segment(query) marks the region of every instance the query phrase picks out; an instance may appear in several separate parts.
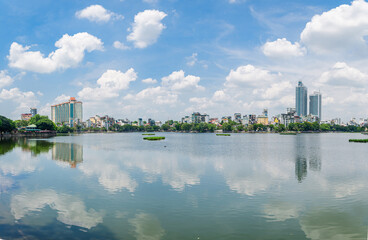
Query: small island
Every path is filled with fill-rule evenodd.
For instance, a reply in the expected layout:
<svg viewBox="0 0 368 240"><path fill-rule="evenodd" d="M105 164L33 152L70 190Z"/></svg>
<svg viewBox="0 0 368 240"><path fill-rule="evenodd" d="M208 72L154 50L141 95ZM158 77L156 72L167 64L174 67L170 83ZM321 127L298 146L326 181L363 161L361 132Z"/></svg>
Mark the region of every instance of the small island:
<svg viewBox="0 0 368 240"><path fill-rule="evenodd" d="M164 140L166 138L164 137L144 137L143 140L154 141Z"/></svg>

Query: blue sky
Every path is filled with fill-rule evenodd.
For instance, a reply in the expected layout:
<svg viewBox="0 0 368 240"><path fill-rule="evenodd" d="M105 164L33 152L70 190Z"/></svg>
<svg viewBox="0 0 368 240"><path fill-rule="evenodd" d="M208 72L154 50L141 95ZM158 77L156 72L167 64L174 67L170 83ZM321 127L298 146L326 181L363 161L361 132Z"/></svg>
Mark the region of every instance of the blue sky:
<svg viewBox="0 0 368 240"><path fill-rule="evenodd" d="M323 95L323 119L341 117L346 120L352 117L366 117L368 112L365 108L368 100L366 63L368 24L368 3L363 0L350 1L228 0L205 1L201 0L137 0L81 1L69 0L55 1L16 0L0 2L0 60L0 114L16 119L31 107L37 107L41 114L50 115L50 105L63 101L72 95L84 103L84 119L96 114L101 115L108 114L118 118L153 118L158 120L177 119L194 111L206 112L212 117L219 117L237 112L244 114L260 114L263 108L268 108L271 115L279 114L294 106L295 88L298 81L303 81L310 93L319 89Z"/></svg>

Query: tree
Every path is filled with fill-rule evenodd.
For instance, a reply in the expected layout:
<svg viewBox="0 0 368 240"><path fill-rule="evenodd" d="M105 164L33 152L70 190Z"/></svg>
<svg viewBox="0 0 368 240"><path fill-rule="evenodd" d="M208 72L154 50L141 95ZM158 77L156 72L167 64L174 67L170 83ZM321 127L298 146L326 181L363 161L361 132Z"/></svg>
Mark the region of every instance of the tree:
<svg viewBox="0 0 368 240"><path fill-rule="evenodd" d="M321 124L320 127L321 131L322 131L326 132L324 131L330 131L331 127L329 124Z"/></svg>
<svg viewBox="0 0 368 240"><path fill-rule="evenodd" d="M216 129L217 128L215 124L208 124L208 131L210 132L214 132Z"/></svg>
<svg viewBox="0 0 368 240"><path fill-rule="evenodd" d="M17 128L24 127L28 126L28 121L24 120L17 120L15 121L14 121Z"/></svg>
<svg viewBox="0 0 368 240"><path fill-rule="evenodd" d="M161 128L163 131L167 131L171 128L170 127L169 125L165 123L165 124L162 125Z"/></svg>
<svg viewBox="0 0 368 240"><path fill-rule="evenodd" d="M236 127L239 132L240 132L244 130L244 126L243 125L239 125Z"/></svg>
<svg viewBox="0 0 368 240"><path fill-rule="evenodd" d="M32 117L29 121L29 125L36 124L36 122L38 122L40 120L44 119L48 119L48 117L46 116L42 116L38 114L36 114L36 115Z"/></svg>
<svg viewBox="0 0 368 240"><path fill-rule="evenodd" d="M223 123L222 128L223 131L226 132L231 132L232 130L232 125L228 123Z"/></svg>
<svg viewBox="0 0 368 240"><path fill-rule="evenodd" d="M187 132L189 132L191 130L192 126L192 125L187 123L183 123L181 126L181 130Z"/></svg>
<svg viewBox="0 0 368 240"><path fill-rule="evenodd" d="M56 130L56 126L52 121L47 118L46 119L42 118L36 122L35 125L36 125L38 129L45 130L55 131Z"/></svg>
<svg viewBox="0 0 368 240"><path fill-rule="evenodd" d="M279 124L275 129L276 132L282 132L286 130L286 128L284 124Z"/></svg>
<svg viewBox="0 0 368 240"><path fill-rule="evenodd" d="M0 115L0 132L10 132L16 129L16 125L15 124L12 120Z"/></svg>
<svg viewBox="0 0 368 240"><path fill-rule="evenodd" d="M57 132L60 133L68 133L73 131L73 129L65 125L60 126L62 127L57 127Z"/></svg>

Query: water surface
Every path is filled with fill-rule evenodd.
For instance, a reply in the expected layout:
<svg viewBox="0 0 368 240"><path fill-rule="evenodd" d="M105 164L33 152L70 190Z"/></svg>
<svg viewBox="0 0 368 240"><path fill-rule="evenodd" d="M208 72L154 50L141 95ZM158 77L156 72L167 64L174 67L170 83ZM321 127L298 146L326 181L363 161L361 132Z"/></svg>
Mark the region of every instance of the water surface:
<svg viewBox="0 0 368 240"><path fill-rule="evenodd" d="M229 137L220 137L213 134L194 134L160 133L155 135L165 136L167 140L154 142L143 141L140 133L90 134L58 137L44 140L26 139L0 141L0 239L215 239L367 239L368 209L368 188L366 184L368 179L368 145L348 142L348 138L365 138L359 134L304 134L284 136L276 134L233 134Z"/></svg>

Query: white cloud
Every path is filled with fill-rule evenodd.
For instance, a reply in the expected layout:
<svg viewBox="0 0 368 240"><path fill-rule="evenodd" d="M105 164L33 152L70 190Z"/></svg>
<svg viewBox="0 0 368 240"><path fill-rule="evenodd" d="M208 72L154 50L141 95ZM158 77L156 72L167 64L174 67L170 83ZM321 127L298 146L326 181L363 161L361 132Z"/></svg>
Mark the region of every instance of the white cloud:
<svg viewBox="0 0 368 240"><path fill-rule="evenodd" d="M135 95L129 94L123 98L126 100L130 100L135 101L133 102L139 101L146 104L150 104L152 103L160 105L163 104L174 104L178 99L178 95L171 92L164 88L160 86L152 88L147 88L139 92Z"/></svg>
<svg viewBox="0 0 368 240"><path fill-rule="evenodd" d="M161 22L167 15L166 13L156 10L146 10L139 13L134 17L134 22L132 25L132 32L127 36L127 40L134 42L134 46L137 48L145 48L155 43L165 27Z"/></svg>
<svg viewBox="0 0 368 240"><path fill-rule="evenodd" d="M287 81L283 81L285 82L276 83L272 84L270 88L265 89L263 93L262 92L262 97L265 99L274 99L282 96L282 92L283 93L288 90L293 89L293 87L291 83Z"/></svg>
<svg viewBox="0 0 368 240"><path fill-rule="evenodd" d="M73 196L65 194L59 194L52 190L41 190L43 191L32 192L28 192L13 196L10 205L12 214L17 221L32 213L40 211L47 206L56 211L57 213L57 220L65 224L90 229L103 222L102 214L92 209L87 210L85 204L79 199Z"/></svg>
<svg viewBox="0 0 368 240"><path fill-rule="evenodd" d="M130 47L125 45L125 44L119 41L115 41L113 44L114 48L122 50L126 50L130 49Z"/></svg>
<svg viewBox="0 0 368 240"><path fill-rule="evenodd" d="M7 71L3 70L1 71L0 72L0 88L4 88L3 87L11 85L13 83L13 79L8 75L7 76Z"/></svg>
<svg viewBox="0 0 368 240"><path fill-rule="evenodd" d="M266 82L269 82L275 79L278 75L270 73L268 70L260 69L262 68L257 68L252 65L247 65L245 66L241 66L239 67L235 70L231 70L229 74L226 78L225 86L228 87L251 87L258 86Z"/></svg>
<svg viewBox="0 0 368 240"><path fill-rule="evenodd" d="M323 73L320 78L320 83L337 86L354 87L363 87L368 85L368 75L355 68L349 66L344 62L337 62L330 70Z"/></svg>
<svg viewBox="0 0 368 240"><path fill-rule="evenodd" d="M197 58L198 54L197 53L193 53L190 57L187 57L187 65L189 66L193 66L197 63L198 59Z"/></svg>
<svg viewBox="0 0 368 240"><path fill-rule="evenodd" d="M131 82L137 80L137 74L132 67L124 73L120 71L114 70L107 70L97 81L98 87L96 88L87 87L83 88L79 93L78 91L78 97L84 100L99 101L110 98L118 97L120 91L128 88L130 83Z"/></svg>
<svg viewBox="0 0 368 240"><path fill-rule="evenodd" d="M200 77L189 75L185 76L185 72L182 70L178 70L180 71L175 71L173 72L168 76L162 78L162 85L168 87L173 90L182 90L199 89L203 91L204 87L198 85L199 81L200 81Z"/></svg>
<svg viewBox="0 0 368 240"><path fill-rule="evenodd" d="M297 218L299 217L299 213L301 209L295 205L285 202L275 202L277 203L273 203L264 205L264 209L263 210L265 214L265 217L271 220L276 221L285 221L289 219Z"/></svg>
<svg viewBox="0 0 368 240"><path fill-rule="evenodd" d="M17 104L17 106L14 112L13 113L19 114L25 112L29 112L29 108L37 106L39 102L36 98L35 94L31 91L25 92L23 92L17 88L13 88L8 90L7 89L3 89L0 93L0 102L5 101L11 101Z"/></svg>
<svg viewBox="0 0 368 240"><path fill-rule="evenodd" d="M363 54L365 58L367 51L367 43L364 38L368 33L368 3L363 0L354 0L351 5L344 4L320 15L315 15L305 28L301 34L301 42L314 52L318 54L324 54L331 53L329 54L341 53L358 55Z"/></svg>
<svg viewBox="0 0 368 240"><path fill-rule="evenodd" d="M266 42L262 49L265 56L276 58L286 58L304 56L306 52L306 48L299 46L301 45L297 42L293 44L285 38L284 38L271 42Z"/></svg>
<svg viewBox="0 0 368 240"><path fill-rule="evenodd" d="M157 82L157 80L156 79L148 78L147 79L143 79L142 82L148 84L156 84Z"/></svg>
<svg viewBox="0 0 368 240"><path fill-rule="evenodd" d="M65 102L67 102L70 98L71 97L63 94L55 98L54 102L56 103L54 104Z"/></svg>
<svg viewBox="0 0 368 240"><path fill-rule="evenodd" d="M76 12L76 17L80 19L88 19L89 21L96 22L107 22L111 19L113 18L118 19L123 19L123 16L109 11L104 8L103 6L99 5L92 5L84 9Z"/></svg>
<svg viewBox="0 0 368 240"><path fill-rule="evenodd" d="M52 52L46 57L39 51L29 51L30 46L23 46L15 42L12 43L10 49L8 57L9 61L9 66L14 68L41 73L50 73L57 70L75 67L84 59L85 51L90 52L96 50L102 50L103 44L101 40L85 32L81 33L78 33L72 36L66 34L54 44L58 48L56 51Z"/></svg>

